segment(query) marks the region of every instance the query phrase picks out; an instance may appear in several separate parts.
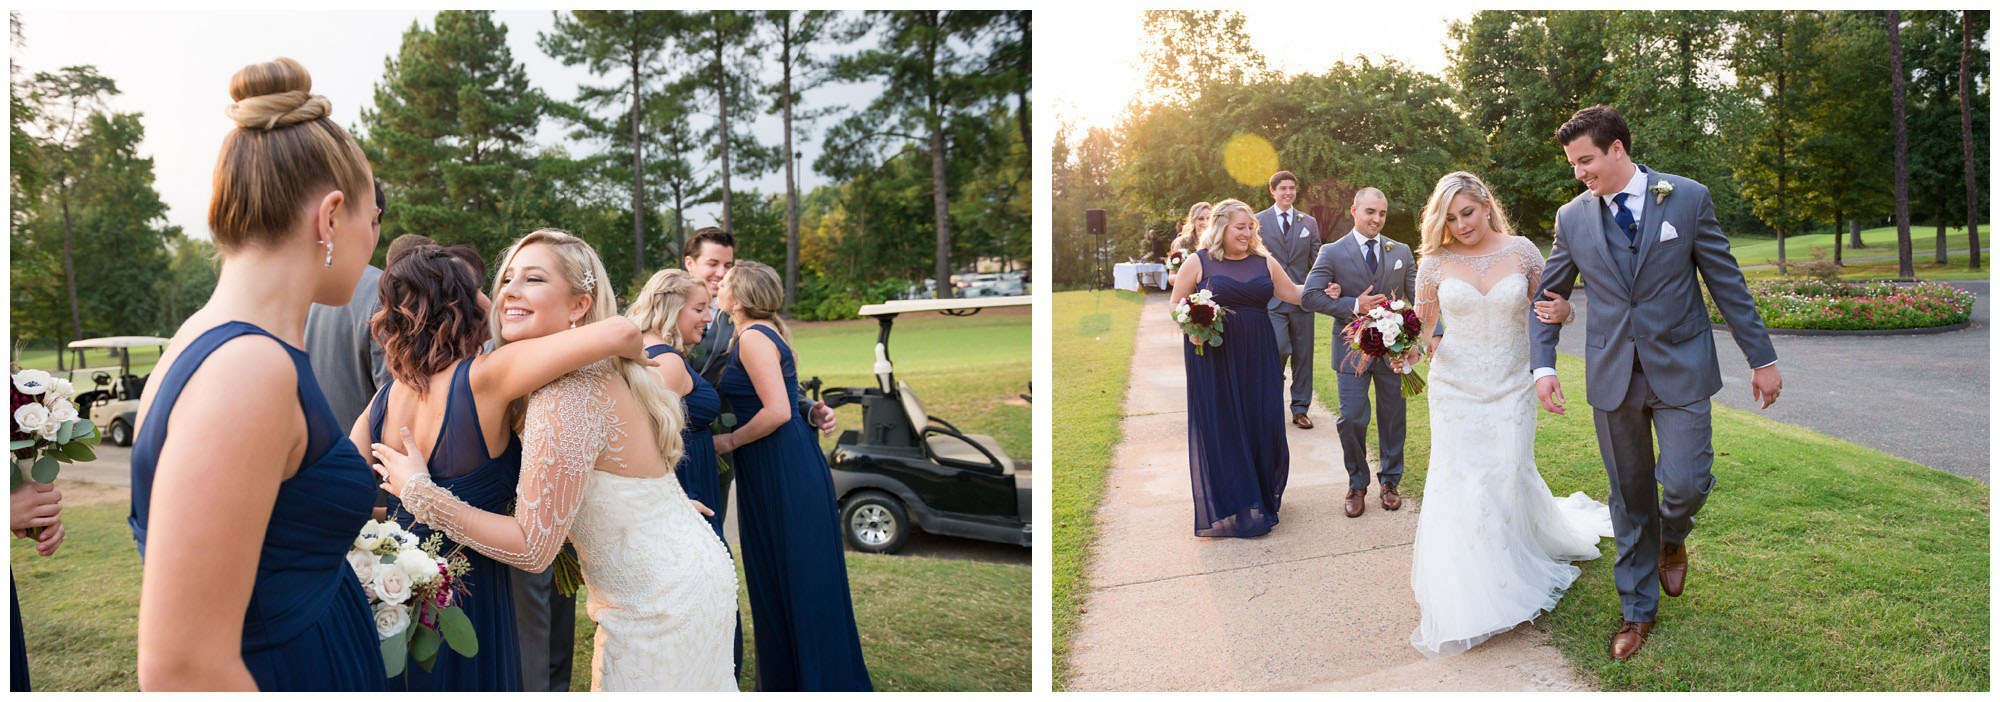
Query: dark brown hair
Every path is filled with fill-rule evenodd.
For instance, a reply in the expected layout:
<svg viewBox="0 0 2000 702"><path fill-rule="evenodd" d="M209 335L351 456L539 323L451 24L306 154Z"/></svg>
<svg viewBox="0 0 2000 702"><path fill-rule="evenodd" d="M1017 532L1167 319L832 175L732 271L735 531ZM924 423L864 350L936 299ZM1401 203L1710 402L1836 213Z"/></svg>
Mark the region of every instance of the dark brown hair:
<svg viewBox="0 0 2000 702"><path fill-rule="evenodd" d="M1598 150L1608 152L1610 144L1614 141L1621 143L1628 156L1632 149L1631 133L1628 126L1618 111L1610 106L1600 104L1587 107L1575 112L1571 118L1556 130L1555 138L1559 146L1566 146L1579 137L1588 135Z"/></svg>
<svg viewBox="0 0 2000 702"><path fill-rule="evenodd" d="M352 137L328 117L331 104L325 96L311 94L312 81L308 72L294 59L282 58L242 68L230 79L230 95L236 102L225 111L238 126L225 137L214 171L208 223L215 243L225 252L247 245L275 243L298 224L306 200L334 187L347 195L347 207L367 202L365 194L372 190L366 158Z"/></svg>
<svg viewBox="0 0 2000 702"><path fill-rule="evenodd" d="M726 230L716 227L704 227L695 231L688 240L682 253L687 257L695 257L701 252L703 243L712 242L720 246L732 249L736 249L736 242L732 234Z"/></svg>
<svg viewBox="0 0 2000 702"><path fill-rule="evenodd" d="M460 360L477 355L488 335L485 317L477 299L481 289L479 277L461 263L468 255L475 261L478 255L462 246L447 248L431 244L419 245L391 262L379 279L380 308L370 321L372 332L383 349L392 377L424 395L431 376L448 368Z"/></svg>
<svg viewBox="0 0 2000 702"><path fill-rule="evenodd" d="M405 234L397 237L391 242L385 256L385 266L392 263L402 255L420 245L436 245L435 241L421 234Z"/></svg>
<svg viewBox="0 0 2000 702"><path fill-rule="evenodd" d="M1298 179L1290 170L1282 170L1273 174L1269 180L1268 189L1275 189L1282 182L1286 180L1291 180L1296 185L1300 184Z"/></svg>

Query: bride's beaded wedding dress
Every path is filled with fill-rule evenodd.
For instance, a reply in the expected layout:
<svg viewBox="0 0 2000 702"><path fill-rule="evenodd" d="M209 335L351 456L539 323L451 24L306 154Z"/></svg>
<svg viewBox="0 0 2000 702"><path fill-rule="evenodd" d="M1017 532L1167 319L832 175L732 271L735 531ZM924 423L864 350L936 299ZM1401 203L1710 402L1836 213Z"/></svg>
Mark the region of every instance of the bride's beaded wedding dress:
<svg viewBox="0 0 2000 702"><path fill-rule="evenodd" d="M1538 286L1544 259L1526 238L1514 237L1493 253L1471 257L1443 250L1422 259L1417 280L1418 311L1428 319L1447 319L1449 329L1430 364L1428 398L1430 411L1431 451L1412 556L1411 585L1422 616L1410 642L1427 656L1452 656L1553 608L1581 571L1568 562L1598 558L1598 538L1612 536L1608 508L1580 492L1557 500L1535 468L1534 453L1537 402L1529 367L1528 338L1529 296Z"/></svg>

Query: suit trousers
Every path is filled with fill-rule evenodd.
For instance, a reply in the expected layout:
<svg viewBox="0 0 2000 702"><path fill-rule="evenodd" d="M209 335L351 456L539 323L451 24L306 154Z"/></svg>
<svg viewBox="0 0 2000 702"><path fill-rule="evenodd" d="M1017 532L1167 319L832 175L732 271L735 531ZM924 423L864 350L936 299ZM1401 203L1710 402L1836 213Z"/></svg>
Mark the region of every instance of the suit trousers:
<svg viewBox="0 0 2000 702"><path fill-rule="evenodd" d="M1296 414L1305 414L1311 405L1312 393L1314 314L1293 304L1267 310L1276 336L1280 368L1290 365L1291 377L1289 412Z"/></svg>
<svg viewBox="0 0 2000 702"><path fill-rule="evenodd" d="M1683 406L1668 406L1655 395L1635 359L1629 386L1621 404L1613 410L1594 409L1594 425L1610 484L1609 505L1619 554L1613 570L1625 620L1636 622L1653 622L1659 600L1658 565L1662 544L1683 544L1694 525L1693 516L1702 508L1714 483L1709 398ZM1660 447L1656 459L1652 442L1656 432Z"/></svg>
<svg viewBox="0 0 2000 702"><path fill-rule="evenodd" d="M1366 453L1366 437L1369 420L1369 388L1373 387L1375 395L1375 411L1380 457L1378 479L1381 485L1396 486L1403 475L1407 404L1401 393L1401 378L1392 370L1371 362L1360 375L1340 369L1338 380L1340 421L1337 428L1351 489L1366 489L1369 483L1369 470Z"/></svg>
<svg viewBox="0 0 2000 702"><path fill-rule="evenodd" d="M517 635L524 692L566 692L570 689L574 654L576 597L562 595L555 589L552 568L537 574L512 568L512 592L517 620Z"/></svg>

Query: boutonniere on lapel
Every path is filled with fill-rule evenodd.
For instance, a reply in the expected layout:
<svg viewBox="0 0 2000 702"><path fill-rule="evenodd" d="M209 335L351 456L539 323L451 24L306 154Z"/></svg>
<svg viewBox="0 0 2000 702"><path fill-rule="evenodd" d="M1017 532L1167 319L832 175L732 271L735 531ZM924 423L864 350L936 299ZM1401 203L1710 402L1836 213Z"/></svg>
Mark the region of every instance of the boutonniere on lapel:
<svg viewBox="0 0 2000 702"><path fill-rule="evenodd" d="M1670 183L1664 180L1660 180L1655 183L1648 189L1656 195L1655 201L1656 205L1661 204L1668 195L1675 189Z"/></svg>

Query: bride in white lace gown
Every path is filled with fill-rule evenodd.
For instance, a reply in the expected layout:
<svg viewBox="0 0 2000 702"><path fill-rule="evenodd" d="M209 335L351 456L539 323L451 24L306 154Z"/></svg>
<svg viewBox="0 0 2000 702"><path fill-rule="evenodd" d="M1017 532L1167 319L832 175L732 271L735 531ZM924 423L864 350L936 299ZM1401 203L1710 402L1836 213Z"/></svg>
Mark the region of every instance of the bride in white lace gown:
<svg viewBox="0 0 2000 702"><path fill-rule="evenodd" d="M1440 317L1449 320L1448 330L1432 358L1428 378L1431 450L1412 557L1411 584L1422 615L1410 642L1428 657L1455 655L1554 607L1581 570L1568 562L1598 558L1598 538L1613 535L1608 508L1580 492L1559 500L1552 495L1534 463L1536 399L1529 366L1528 321L1531 291L1536 291L1545 261L1530 240L1510 234L1504 213L1484 183L1470 173L1456 172L1442 178L1425 209L1422 227L1424 249L1417 280L1417 311L1425 326L1424 338Z"/></svg>
<svg viewBox="0 0 2000 702"><path fill-rule="evenodd" d="M737 690L732 659L737 587L732 557L669 471L681 458L682 403L645 367L627 358L596 362L531 393L520 425L522 456L514 516L476 510L432 482L421 455L407 455L378 443L372 448L390 489L417 520L498 561L534 572L548 568L566 539L575 545L588 593L588 615L597 623L592 668L592 691ZM492 299L496 330L503 344L617 316L613 298L597 281L609 280L600 261L586 242L556 230L539 230L518 241L506 254ZM406 449L415 454L416 444L405 435Z"/></svg>

